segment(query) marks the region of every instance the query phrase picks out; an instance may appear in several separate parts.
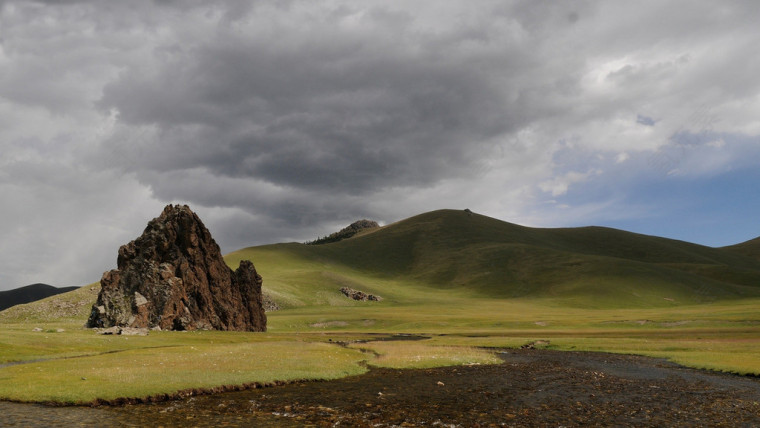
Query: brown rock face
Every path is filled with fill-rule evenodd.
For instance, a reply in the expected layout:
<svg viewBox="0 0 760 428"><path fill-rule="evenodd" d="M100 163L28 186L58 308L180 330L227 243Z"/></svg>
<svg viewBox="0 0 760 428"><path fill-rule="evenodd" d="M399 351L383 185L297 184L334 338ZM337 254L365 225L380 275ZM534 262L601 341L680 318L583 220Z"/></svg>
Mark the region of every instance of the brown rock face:
<svg viewBox="0 0 760 428"><path fill-rule="evenodd" d="M247 331L266 331L266 316L262 306L261 279L250 261L242 261L235 272L225 264L218 246L197 215L188 206L168 205L160 216L150 221L140 237L119 249L117 263L118 269L105 272L101 280L101 290L87 323L87 327L106 327L117 326L137 328L152 328L159 327L163 330L184 330L207 329Z"/></svg>

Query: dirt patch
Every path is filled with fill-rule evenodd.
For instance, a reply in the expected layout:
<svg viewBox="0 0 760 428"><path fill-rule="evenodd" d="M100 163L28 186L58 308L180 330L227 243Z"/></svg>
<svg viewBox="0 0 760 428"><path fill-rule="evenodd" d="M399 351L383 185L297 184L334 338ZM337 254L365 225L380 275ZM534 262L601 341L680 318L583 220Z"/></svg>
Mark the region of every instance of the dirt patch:
<svg viewBox="0 0 760 428"><path fill-rule="evenodd" d="M551 344L549 340L536 340L538 341L533 341L528 343L521 346L520 349L535 349L538 347L545 347Z"/></svg>

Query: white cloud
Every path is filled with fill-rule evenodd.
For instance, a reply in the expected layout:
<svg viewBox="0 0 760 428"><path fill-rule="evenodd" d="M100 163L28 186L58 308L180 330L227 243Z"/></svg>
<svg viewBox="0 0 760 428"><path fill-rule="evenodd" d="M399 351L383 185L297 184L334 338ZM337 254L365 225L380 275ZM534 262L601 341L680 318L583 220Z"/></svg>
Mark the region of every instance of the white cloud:
<svg viewBox="0 0 760 428"><path fill-rule="evenodd" d="M602 170L593 170L582 173L574 171L569 172L561 176L555 177L550 180L539 183L538 186L542 191L549 193L554 197L566 194L571 185L585 181L589 179L589 177L602 174Z"/></svg>

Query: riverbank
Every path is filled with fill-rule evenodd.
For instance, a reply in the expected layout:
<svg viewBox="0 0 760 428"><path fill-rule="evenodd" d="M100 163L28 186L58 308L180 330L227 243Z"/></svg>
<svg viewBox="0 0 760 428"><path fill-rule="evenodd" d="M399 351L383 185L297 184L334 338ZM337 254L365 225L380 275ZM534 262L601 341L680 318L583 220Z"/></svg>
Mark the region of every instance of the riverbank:
<svg viewBox="0 0 760 428"><path fill-rule="evenodd" d="M94 408L54 408L0 402L5 424L11 426L72 426L123 426L127 425L180 426L397 426L446 425L479 426L603 425L667 426L686 425L727 426L760 426L760 381L754 378L687 368L660 359L618 354L505 349L497 351L504 363L491 365L468 365L421 369L402 369L373 368L368 373L325 382L300 382L268 388L193 397L169 402Z"/></svg>

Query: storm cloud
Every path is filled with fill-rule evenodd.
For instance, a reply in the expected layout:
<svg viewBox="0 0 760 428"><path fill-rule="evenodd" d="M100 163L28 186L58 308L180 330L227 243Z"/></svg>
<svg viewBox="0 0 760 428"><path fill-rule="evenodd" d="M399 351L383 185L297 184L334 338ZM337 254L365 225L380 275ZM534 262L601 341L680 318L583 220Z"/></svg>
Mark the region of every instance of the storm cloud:
<svg viewBox="0 0 760 428"><path fill-rule="evenodd" d="M384 1L130 1L0 1L0 192L3 241L0 245L0 290L39 281L71 286L93 281L114 262L117 246L129 240L167 203L188 203L199 212L225 251L260 243L313 239L363 216L387 223L434 208L464 208L527 225L553 226L613 222L644 215L652 207L629 195L645 183L707 177L750 168L758 161L760 61L754 53L760 40L755 21L760 8L755 2L712 2Z"/></svg>

